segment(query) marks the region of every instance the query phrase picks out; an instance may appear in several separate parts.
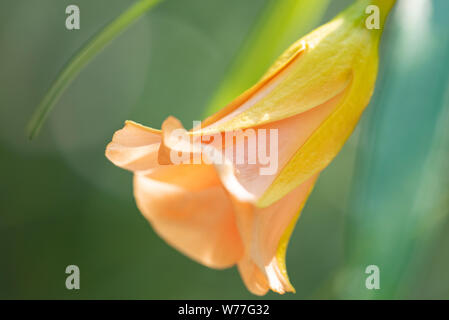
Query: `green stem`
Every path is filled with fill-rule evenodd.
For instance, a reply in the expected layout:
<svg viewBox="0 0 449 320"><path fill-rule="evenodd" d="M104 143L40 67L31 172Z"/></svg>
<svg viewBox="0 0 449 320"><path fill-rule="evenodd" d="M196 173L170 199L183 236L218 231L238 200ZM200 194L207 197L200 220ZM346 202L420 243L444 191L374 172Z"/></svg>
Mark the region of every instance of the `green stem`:
<svg viewBox="0 0 449 320"><path fill-rule="evenodd" d="M38 133L53 107L64 91L86 65L113 40L123 31L161 0L140 0L127 9L127 10L102 29L73 56L59 74L47 92L35 111L27 127L27 132L30 139L33 139Z"/></svg>

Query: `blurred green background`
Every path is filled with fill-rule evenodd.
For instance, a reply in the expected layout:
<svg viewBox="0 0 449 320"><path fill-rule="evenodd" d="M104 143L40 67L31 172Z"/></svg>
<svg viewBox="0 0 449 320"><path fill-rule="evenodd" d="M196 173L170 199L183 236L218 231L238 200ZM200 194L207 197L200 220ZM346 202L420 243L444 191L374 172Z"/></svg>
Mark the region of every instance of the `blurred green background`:
<svg viewBox="0 0 449 320"><path fill-rule="evenodd" d="M0 158L1 162L0 207L0 298L7 299L121 299L236 299L255 298L245 289L235 268L222 271L211 270L193 262L170 247L156 235L136 208L132 194L132 174L117 168L104 157L104 149L113 134L127 118L157 128L168 115L176 115L189 128L193 120L201 119L251 84L291 41L330 19L353 1L259 0L166 0L146 14L93 59L60 99L38 137L30 142L26 137L25 128L34 110L65 63L94 34L134 2L124 0L1 0L0 5ZM337 158L322 174L293 234L287 255L288 272L297 292L283 296L271 293L262 298L279 299L362 299L449 298L449 53L449 0L403 0L398 2L391 15L382 41L380 71L374 97L356 131ZM65 28L65 7L77 3L81 12L81 30L69 31ZM71 264L79 265L81 272L81 290L65 289L65 267ZM380 290L366 290L364 269L372 263L380 267Z"/></svg>

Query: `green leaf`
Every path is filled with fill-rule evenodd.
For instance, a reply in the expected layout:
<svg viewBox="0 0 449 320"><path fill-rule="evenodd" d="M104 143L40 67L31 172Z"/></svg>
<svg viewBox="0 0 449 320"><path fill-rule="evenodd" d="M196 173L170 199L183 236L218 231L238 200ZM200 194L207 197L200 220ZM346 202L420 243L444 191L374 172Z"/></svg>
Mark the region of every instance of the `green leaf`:
<svg viewBox="0 0 449 320"><path fill-rule="evenodd" d="M212 99L209 106L206 111L209 115L223 107L244 90L247 89L258 80L282 51L286 49L289 45L314 27L321 19L328 4L329 0L269 0L255 24L239 52L230 67L224 79Z"/></svg>
<svg viewBox="0 0 449 320"><path fill-rule="evenodd" d="M37 134L54 106L65 90L69 85L86 65L113 40L119 36L123 31L161 0L140 0L134 4L119 16L101 30L91 39L70 59L66 65L58 75L40 103L34 113L28 125L27 132L30 139L33 139Z"/></svg>

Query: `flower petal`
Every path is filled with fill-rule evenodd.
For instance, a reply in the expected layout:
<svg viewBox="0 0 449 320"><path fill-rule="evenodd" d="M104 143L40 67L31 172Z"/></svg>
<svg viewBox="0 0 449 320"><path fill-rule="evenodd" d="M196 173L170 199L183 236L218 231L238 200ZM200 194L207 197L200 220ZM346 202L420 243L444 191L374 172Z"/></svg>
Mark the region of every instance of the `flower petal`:
<svg viewBox="0 0 449 320"><path fill-rule="evenodd" d="M134 193L138 207L159 235L171 245L194 260L210 267L217 268L224 268L234 265L241 257L243 253L243 247L236 224L232 204L219 179L213 166L209 165L166 165L144 172L136 172L134 179Z"/></svg>
<svg viewBox="0 0 449 320"><path fill-rule="evenodd" d="M252 95L242 103L240 97L227 108L222 112L207 119L203 125L202 131L209 134L252 127L277 121L300 114L327 102L345 90L351 80L352 70L352 56L348 56L341 47L330 48L331 44L315 45L321 41L330 41L326 38L338 29L338 23L333 23L319 29L312 34L315 36L309 36L295 43L275 64L273 69L279 71L269 71L267 76L263 78L253 89ZM298 51L302 54L291 58L292 52ZM332 50L332 55L329 55L329 50ZM233 112L228 112L230 108Z"/></svg>
<svg viewBox="0 0 449 320"><path fill-rule="evenodd" d="M264 294L264 290L269 288L279 293L290 292L295 291L288 278L285 266L285 255L287 244L296 221L315 183L318 176L315 175L283 198L267 208L257 208L251 205L244 203L235 202L237 221L245 248L245 256L239 264L239 270L249 290L256 294ZM260 272L264 275L266 280L265 282L260 279Z"/></svg>
<svg viewBox="0 0 449 320"><path fill-rule="evenodd" d="M265 193L276 179L279 173L288 163L297 150L301 148L308 139L339 105L346 91L344 91L322 105L290 118L241 131L245 133L251 131L255 142L260 140L260 134L266 134L265 141L266 152L270 154L270 160L276 162L272 173L261 174L261 170L266 170L270 164L263 163L257 158L251 163L248 158L250 154L257 155L259 151L257 143L248 143L247 137L228 140L224 137L229 134L235 134L235 132L227 132L210 135L199 136L193 135L185 130L177 119L169 116L163 123L163 140L159 154L159 163L172 163L170 156L172 152L182 152L185 159L193 163L194 157L198 157L201 163L205 158L214 164L223 184L229 193L241 201L257 204L259 200ZM242 163L237 154L236 150L243 150L244 158ZM273 142L270 136L270 130L275 130L277 139ZM275 150L270 150L271 145L276 142ZM181 130L175 135L171 134L176 130ZM205 147L208 147L207 151L214 151L205 153ZM275 156L270 153L276 152ZM207 145L203 141L208 141Z"/></svg>
<svg viewBox="0 0 449 320"><path fill-rule="evenodd" d="M277 153L277 158L272 160L277 160L277 170L272 174L260 174L260 170L268 166L259 162L255 164L249 164L247 160L244 164L239 164L236 160L236 156L234 153L232 161L235 168L235 175L236 179L249 193L253 195L257 202L271 186L281 171L289 162L293 156L307 141L319 127L332 113L339 104L345 92L343 92L320 106L298 115L279 121L260 126L254 128L257 140L260 132L273 130L277 130L277 139L278 145L276 149ZM245 154L256 153L258 150L248 150L248 145L241 146L237 144L244 144L244 141L238 140L235 146L229 146L232 148L245 148ZM270 150L270 145L274 141L268 141L266 150Z"/></svg>
<svg viewBox="0 0 449 320"><path fill-rule="evenodd" d="M341 102L332 113L307 140L305 144L299 149L295 153L270 186L259 200L258 206L268 206L280 199L286 194L313 175L323 170L334 158L338 153L355 128L360 118L372 95L377 74L377 68L378 64L377 55L375 54L368 58L370 62L365 64L363 68L355 68L353 78Z"/></svg>
<svg viewBox="0 0 449 320"><path fill-rule="evenodd" d="M108 145L105 153L107 158L116 165L122 168L132 171L146 170L158 165L158 151L162 138L162 133L159 131L136 123L131 121L126 121L125 126L120 130L116 131L111 142Z"/></svg>

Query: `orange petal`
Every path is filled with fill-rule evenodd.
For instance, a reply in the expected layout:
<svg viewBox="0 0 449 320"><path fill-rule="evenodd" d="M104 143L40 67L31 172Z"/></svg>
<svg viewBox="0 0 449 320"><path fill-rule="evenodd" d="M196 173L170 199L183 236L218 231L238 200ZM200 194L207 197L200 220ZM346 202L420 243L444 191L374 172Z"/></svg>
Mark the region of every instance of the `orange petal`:
<svg viewBox="0 0 449 320"><path fill-rule="evenodd" d="M134 180L134 192L138 208L149 221L158 234L171 245L189 257L207 266L215 268L225 268L233 265L242 257L243 247L236 224L232 204L228 195L225 191L213 166L209 165L166 165L145 172L136 172Z"/></svg>
<svg viewBox="0 0 449 320"><path fill-rule="evenodd" d="M157 159L158 155L158 151L162 138L162 133L157 130L149 128L131 121L127 121L122 129L117 131L114 135L112 141L108 145L105 153L107 158L116 165L122 168L133 171L146 170L154 167L158 165Z"/></svg>
<svg viewBox="0 0 449 320"><path fill-rule="evenodd" d="M315 175L283 198L269 207L261 209L245 203L235 202L237 221L243 242L245 246L245 257L239 264L239 269L243 279L249 290L256 294L263 294L265 289L271 288L274 291L281 293L295 291L290 283L285 269L284 254L286 248L280 246L287 246L281 240L285 233L290 231L289 226L296 221L300 211L306 200L318 176ZM260 272L264 275L266 280L265 282L260 279ZM279 250L282 250L281 255L277 254ZM287 242L290 235L287 233Z"/></svg>

